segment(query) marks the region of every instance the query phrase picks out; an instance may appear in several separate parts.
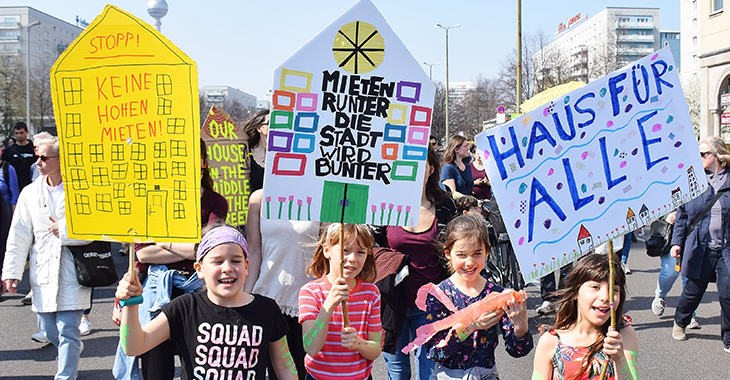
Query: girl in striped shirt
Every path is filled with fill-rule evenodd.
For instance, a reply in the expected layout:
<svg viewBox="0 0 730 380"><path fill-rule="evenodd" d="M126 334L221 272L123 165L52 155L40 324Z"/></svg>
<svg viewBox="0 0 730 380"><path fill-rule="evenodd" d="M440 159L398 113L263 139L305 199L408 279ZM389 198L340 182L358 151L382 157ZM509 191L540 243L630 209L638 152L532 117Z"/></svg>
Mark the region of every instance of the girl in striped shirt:
<svg viewBox="0 0 730 380"><path fill-rule="evenodd" d="M347 224L331 224L319 241L313 258L307 268L307 273L319 278L303 286L299 293L299 321L302 325L304 347L307 353L305 360L307 379L330 380L352 379L357 380L369 379L373 362L380 354L380 294L377 287L372 283L377 275L373 253L373 238L365 225ZM347 301L348 327L343 322L342 302ZM344 229L344 251L340 255L340 228ZM344 261L344 273L339 274L340 258Z"/></svg>

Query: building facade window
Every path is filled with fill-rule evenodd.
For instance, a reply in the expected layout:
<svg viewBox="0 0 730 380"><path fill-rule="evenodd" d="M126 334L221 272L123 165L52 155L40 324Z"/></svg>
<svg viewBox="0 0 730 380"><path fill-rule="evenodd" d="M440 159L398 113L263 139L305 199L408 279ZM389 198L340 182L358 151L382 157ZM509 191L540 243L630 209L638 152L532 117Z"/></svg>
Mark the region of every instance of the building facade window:
<svg viewBox="0 0 730 380"><path fill-rule="evenodd" d="M712 13L718 12L723 10L723 0L713 0L711 1L712 5Z"/></svg>
<svg viewBox="0 0 730 380"><path fill-rule="evenodd" d="M698 26L698 23L697 18L693 18L692 22L692 26L695 30Z"/></svg>
<svg viewBox="0 0 730 380"><path fill-rule="evenodd" d="M693 47L696 47L698 42L698 39L695 35L692 39Z"/></svg>

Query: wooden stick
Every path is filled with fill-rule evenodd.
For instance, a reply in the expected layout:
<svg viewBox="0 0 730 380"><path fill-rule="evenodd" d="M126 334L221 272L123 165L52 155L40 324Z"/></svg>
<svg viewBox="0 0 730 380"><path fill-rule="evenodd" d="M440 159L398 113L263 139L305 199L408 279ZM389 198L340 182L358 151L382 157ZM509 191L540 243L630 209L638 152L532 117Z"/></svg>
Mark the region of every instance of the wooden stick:
<svg viewBox="0 0 730 380"><path fill-rule="evenodd" d="M339 240L340 254L339 277L344 277L344 223L340 223ZM343 323L343 327L349 327L350 326L347 307L347 303L348 302L344 301L341 303L342 309Z"/></svg>
<svg viewBox="0 0 730 380"><path fill-rule="evenodd" d="M611 239L608 243L609 259L609 297L611 316L611 326L614 330L616 327L616 311L614 303L614 280L615 276L614 269L614 259L613 244ZM610 357L607 357L603 365L600 378L602 380L606 380L607 370L610 361Z"/></svg>

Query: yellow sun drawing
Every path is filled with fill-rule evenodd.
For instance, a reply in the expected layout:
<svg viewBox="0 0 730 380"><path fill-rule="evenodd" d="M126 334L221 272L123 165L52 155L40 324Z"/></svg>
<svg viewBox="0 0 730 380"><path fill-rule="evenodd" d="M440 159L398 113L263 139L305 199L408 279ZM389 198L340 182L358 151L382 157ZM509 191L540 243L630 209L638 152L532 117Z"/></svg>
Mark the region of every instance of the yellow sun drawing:
<svg viewBox="0 0 730 380"><path fill-rule="evenodd" d="M355 74L366 73L372 71L382 63L384 58L385 46L383 38L374 25L361 21L354 21L342 26L336 35L332 49L335 60L338 66L351 73Z"/></svg>

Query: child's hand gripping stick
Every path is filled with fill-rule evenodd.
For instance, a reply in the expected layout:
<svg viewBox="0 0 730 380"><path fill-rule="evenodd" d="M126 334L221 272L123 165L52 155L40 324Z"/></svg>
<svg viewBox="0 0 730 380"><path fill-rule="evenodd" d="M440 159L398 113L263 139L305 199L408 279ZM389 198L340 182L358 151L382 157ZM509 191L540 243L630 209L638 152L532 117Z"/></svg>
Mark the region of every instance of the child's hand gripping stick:
<svg viewBox="0 0 730 380"><path fill-rule="evenodd" d="M129 243L129 250L128 254L129 260L129 266L128 271L132 277L133 280L136 280L136 271L134 267L134 260L135 256L134 247L134 243ZM141 304L143 301L143 295L138 295L140 296L135 296L128 299L120 299L119 302L120 306L123 307Z"/></svg>
<svg viewBox="0 0 730 380"><path fill-rule="evenodd" d="M447 328L458 327L461 325L465 326L479 318L482 314L500 309L511 300L518 303L523 303L526 299L526 293L514 291L507 293L491 293L483 299L474 303L463 309L458 310L443 292L436 286L432 284L425 284L418 292L416 303L418 307L425 311L425 302L427 294L431 294L444 304L453 314L444 319L419 327L416 332L417 338L401 350L406 354L429 341L436 333Z"/></svg>

